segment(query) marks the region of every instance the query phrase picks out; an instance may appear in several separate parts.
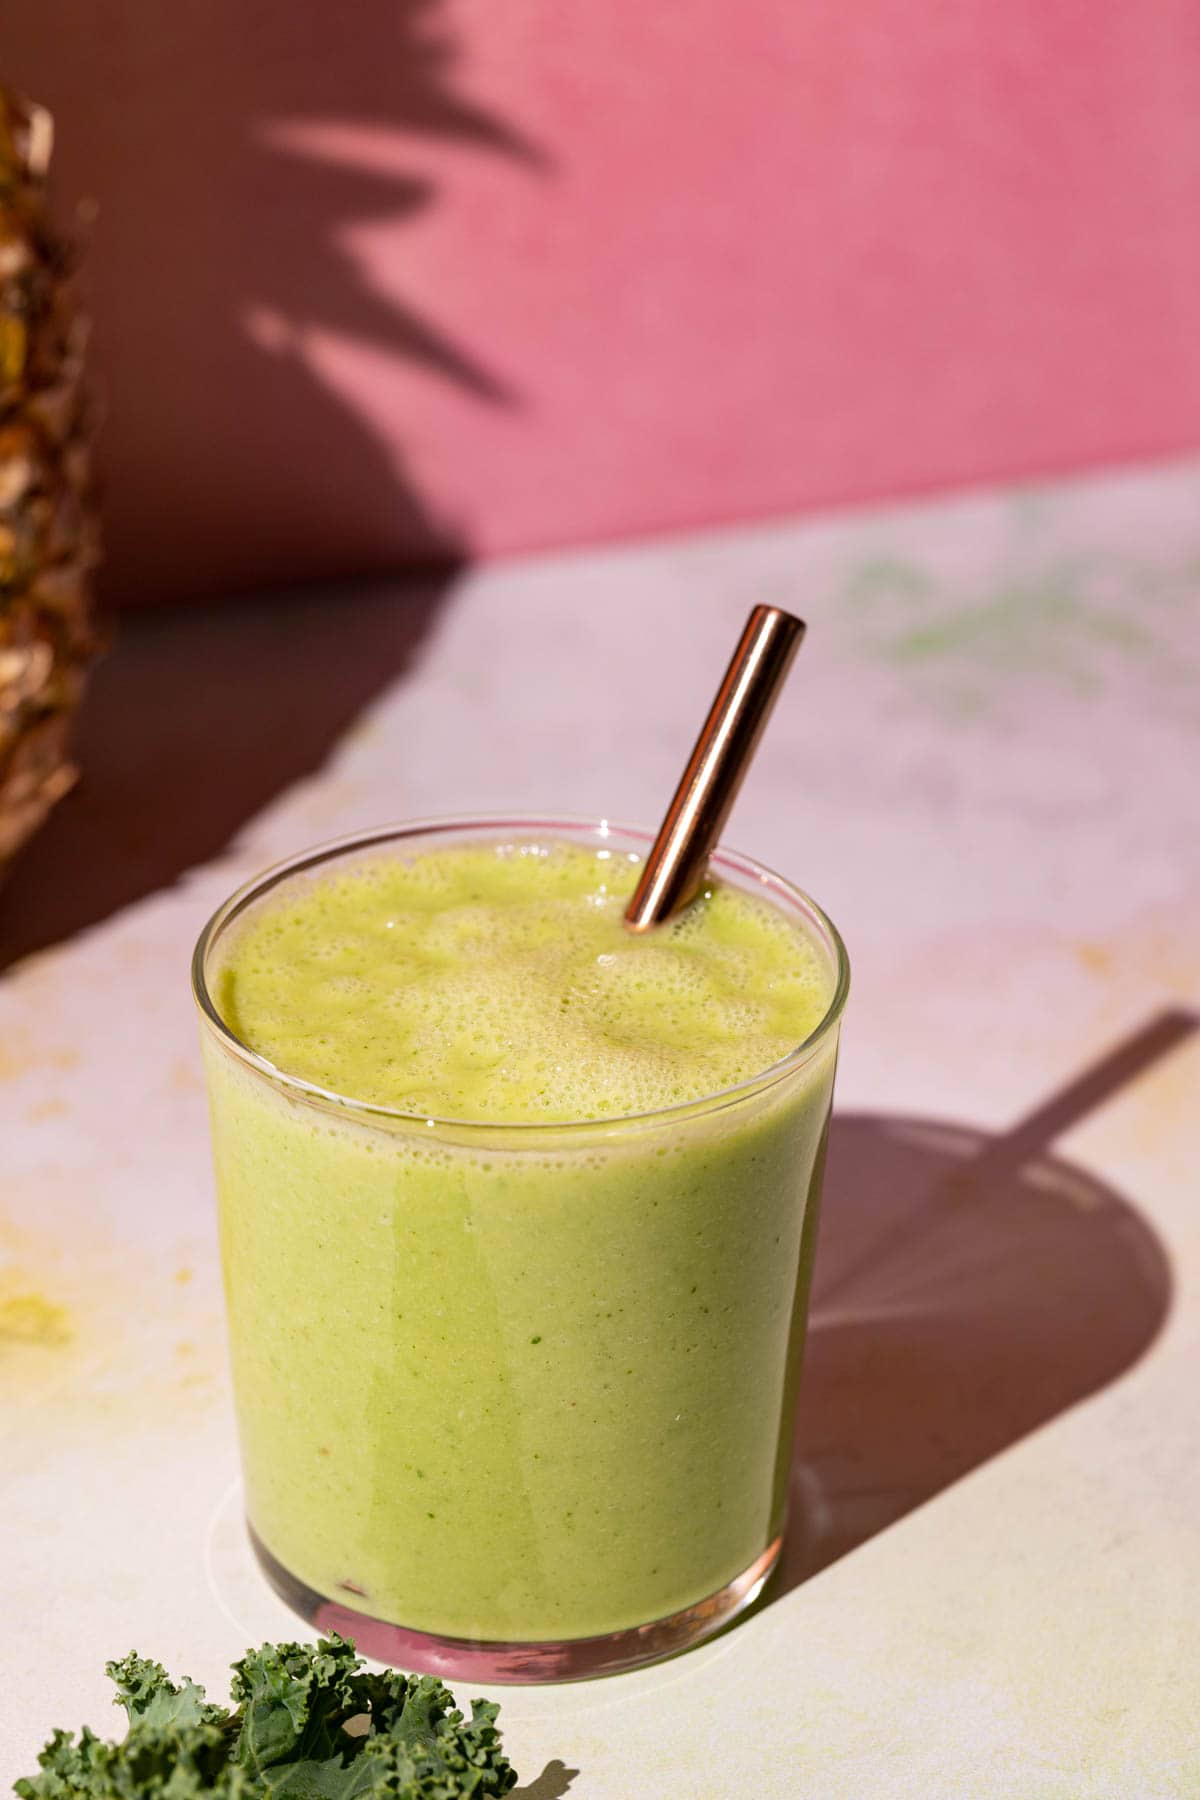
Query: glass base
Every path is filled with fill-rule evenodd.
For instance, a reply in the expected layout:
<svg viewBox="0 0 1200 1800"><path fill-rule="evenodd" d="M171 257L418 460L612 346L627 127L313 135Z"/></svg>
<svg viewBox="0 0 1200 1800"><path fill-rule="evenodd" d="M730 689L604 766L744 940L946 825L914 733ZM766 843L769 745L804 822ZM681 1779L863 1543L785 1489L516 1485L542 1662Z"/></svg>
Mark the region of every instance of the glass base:
<svg viewBox="0 0 1200 1800"><path fill-rule="evenodd" d="M782 1534L748 1567L718 1591L677 1613L643 1625L598 1636L545 1642L503 1642L446 1637L386 1622L313 1590L286 1569L265 1546L247 1522L252 1546L269 1583L286 1604L320 1631L332 1631L353 1640L360 1653L376 1661L445 1678L503 1684L567 1682L627 1670L663 1659L701 1643L745 1611L760 1594L780 1555Z"/></svg>

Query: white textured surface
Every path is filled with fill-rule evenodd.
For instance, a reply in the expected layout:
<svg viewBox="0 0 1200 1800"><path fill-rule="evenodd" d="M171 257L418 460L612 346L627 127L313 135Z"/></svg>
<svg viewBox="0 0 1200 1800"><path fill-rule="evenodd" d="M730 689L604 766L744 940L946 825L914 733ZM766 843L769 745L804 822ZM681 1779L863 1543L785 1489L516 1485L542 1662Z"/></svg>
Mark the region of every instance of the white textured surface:
<svg viewBox="0 0 1200 1800"><path fill-rule="evenodd" d="M1183 465L1026 493L511 565L471 575L449 599L417 668L374 705L322 774L279 798L219 862L0 979L0 1617L0 1781L27 1772L52 1725L115 1726L101 1663L133 1645L223 1692L225 1666L250 1638L295 1631L248 1564L230 1492L237 1471L224 1368L205 1118L185 967L199 925L232 885L274 857L363 824L450 811L553 808L641 819L658 814L748 603L767 597L805 612L812 630L728 837L809 887L842 926L856 967L838 1093L843 1114L918 1115L1001 1133L1163 1008L1196 1003L1200 972L1200 842L1194 798L1200 734L1200 467ZM1023 1800L1153 1800L1200 1790L1200 1530L1200 1211L1195 1204L1200 1038L1189 1038L1087 1112L1053 1149L1123 1197L1170 1258L1172 1294L1164 1326L1144 1357L711 1646L668 1666L592 1686L501 1695L511 1752L527 1783L555 1757L575 1770L571 1800L754 1795L766 1800L965 1795ZM894 1317L920 1324L922 1280L854 1323L867 1333ZM65 1310L57 1343L51 1316L23 1305L31 1294ZM842 1451L853 1451L857 1398L849 1395ZM815 1343L845 1319L818 1310Z"/></svg>

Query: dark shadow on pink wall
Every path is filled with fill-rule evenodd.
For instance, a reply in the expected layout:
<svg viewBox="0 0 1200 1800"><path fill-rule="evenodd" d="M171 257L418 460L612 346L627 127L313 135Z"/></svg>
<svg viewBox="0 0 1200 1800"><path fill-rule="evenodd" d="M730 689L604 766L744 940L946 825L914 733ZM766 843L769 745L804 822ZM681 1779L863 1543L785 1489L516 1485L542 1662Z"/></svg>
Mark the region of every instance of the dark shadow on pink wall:
<svg viewBox="0 0 1200 1800"><path fill-rule="evenodd" d="M512 403L513 394L483 347L461 343L438 319L438 295L373 289L356 258L355 235L382 223L418 226L444 196L421 162L431 142L509 162L521 179L546 165L529 140L467 95L440 0L358 0L343 9L300 6L292 0L113 0L101 7L58 0L12 0L5 10L3 76L50 106L57 120L56 179L62 206L90 197L98 208L87 264L95 362L107 422L99 445L106 493L106 593L119 603L201 596L455 562L461 550L455 521L441 518L411 473L336 392L337 357L358 350L413 368L486 407Z"/></svg>
<svg viewBox="0 0 1200 1800"><path fill-rule="evenodd" d="M1058 1414L1121 1376L1148 1348L1167 1316L1171 1287L1169 1264L1156 1235L1131 1201L1051 1151L1054 1139L1196 1032L1200 1018L1183 1010L1158 1014L1002 1137L932 1120L853 1115L836 1116L831 1134L810 1332L798 1409L789 1537L767 1599L799 1584Z"/></svg>
<svg viewBox="0 0 1200 1800"><path fill-rule="evenodd" d="M502 372L437 322L437 294L415 301L370 287L355 256L355 233L382 222L418 225L443 196L419 160L432 141L507 162L523 180L548 166L531 142L467 94L440 0L357 0L346 8L301 6L290 0L156 0L11 0L5 10L2 76L49 105L56 115L58 191L63 204L91 195L99 208L87 265L96 370L108 419L99 441L105 490L106 594L117 602L191 601L123 622L93 680L77 741L82 780L13 868L0 899L0 967L94 923L220 852L247 820L291 782L315 771L371 698L407 668L464 556L459 534L361 416L344 404L317 362L347 344L419 370L482 408L515 403ZM355 588L352 577L409 569L403 586ZM275 602L236 597L283 586Z"/></svg>

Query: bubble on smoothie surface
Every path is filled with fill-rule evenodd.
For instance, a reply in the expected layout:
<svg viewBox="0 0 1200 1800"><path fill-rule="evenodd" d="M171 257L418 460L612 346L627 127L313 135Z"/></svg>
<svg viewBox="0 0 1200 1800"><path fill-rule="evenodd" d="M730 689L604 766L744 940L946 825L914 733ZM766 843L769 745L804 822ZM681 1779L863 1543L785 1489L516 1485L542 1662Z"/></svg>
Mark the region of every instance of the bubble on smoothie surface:
<svg viewBox="0 0 1200 1800"><path fill-rule="evenodd" d="M714 880L680 918L647 937L628 934L621 920L638 868L627 855L557 842L461 845L406 857L390 851L293 883L254 910L231 936L213 986L218 1011L237 1037L282 1070L353 1099L429 1116L512 1123L621 1116L704 1097L768 1070L816 1029L832 998L829 972L809 937L778 910L756 897Z"/></svg>

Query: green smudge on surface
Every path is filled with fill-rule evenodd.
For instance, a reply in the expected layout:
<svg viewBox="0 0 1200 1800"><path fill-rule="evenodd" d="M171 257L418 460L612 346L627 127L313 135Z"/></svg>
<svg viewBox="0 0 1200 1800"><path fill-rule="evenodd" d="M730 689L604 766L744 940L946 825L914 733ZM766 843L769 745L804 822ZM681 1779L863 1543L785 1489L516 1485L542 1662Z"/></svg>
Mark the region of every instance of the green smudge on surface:
<svg viewBox="0 0 1200 1800"><path fill-rule="evenodd" d="M1135 660L1157 688L1179 690L1194 674L1193 661L1175 642L1174 623L1195 605L1200 581L1200 556L1188 555L1167 569L1121 554L1096 551L1064 556L1039 541L1049 520L1045 510L1014 504L1006 540L993 555L991 573L982 589L976 581L959 586L917 560L877 546L850 571L839 596L860 657L915 677L940 711L963 721L987 713L1011 677L1040 678L1085 698L1101 691L1114 659Z"/></svg>

